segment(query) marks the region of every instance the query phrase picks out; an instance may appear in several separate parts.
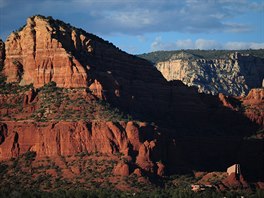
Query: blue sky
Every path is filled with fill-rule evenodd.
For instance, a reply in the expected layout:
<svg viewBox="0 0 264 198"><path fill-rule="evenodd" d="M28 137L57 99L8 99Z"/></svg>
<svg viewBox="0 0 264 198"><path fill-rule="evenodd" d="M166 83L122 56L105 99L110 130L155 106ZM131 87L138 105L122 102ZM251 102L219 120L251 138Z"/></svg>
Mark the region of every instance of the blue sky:
<svg viewBox="0 0 264 198"><path fill-rule="evenodd" d="M143 0L41 0L0 0L0 37L4 39L14 30L25 24L27 17L37 14L48 16L59 19L97 35L113 43L123 50L129 53L136 54L160 50L191 49L253 49L264 48L264 0Z"/></svg>

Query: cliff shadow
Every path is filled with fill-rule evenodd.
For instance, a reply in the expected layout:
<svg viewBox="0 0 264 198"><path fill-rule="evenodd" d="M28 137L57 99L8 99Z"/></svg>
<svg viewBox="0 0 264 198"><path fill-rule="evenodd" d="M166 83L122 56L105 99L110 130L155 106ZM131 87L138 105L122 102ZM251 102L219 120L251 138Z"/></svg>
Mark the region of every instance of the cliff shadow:
<svg viewBox="0 0 264 198"><path fill-rule="evenodd" d="M177 174L185 173L193 171L204 171L208 172L213 171L217 171L226 172L227 168L234 164L241 164L241 171L246 180L251 181L263 181L264 177L264 160L263 156L264 146L264 140L240 140L228 138L203 138L187 137L185 138L176 138L174 144L170 144L168 148L168 156L167 161L169 174Z"/></svg>

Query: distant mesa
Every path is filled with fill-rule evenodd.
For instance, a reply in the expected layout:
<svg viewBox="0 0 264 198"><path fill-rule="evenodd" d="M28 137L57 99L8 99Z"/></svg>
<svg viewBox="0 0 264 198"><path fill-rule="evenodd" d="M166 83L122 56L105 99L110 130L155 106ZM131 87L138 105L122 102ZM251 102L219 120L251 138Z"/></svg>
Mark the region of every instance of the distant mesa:
<svg viewBox="0 0 264 198"><path fill-rule="evenodd" d="M253 88L258 88L263 86L264 70L264 50L232 51L216 50L212 51L200 50L187 50L181 51L156 52L140 55L140 57L145 58L153 62L158 69L168 81L177 80L181 80L185 85L197 87L199 92L208 94L217 95L218 93L222 93L226 95L237 96L245 96Z"/></svg>

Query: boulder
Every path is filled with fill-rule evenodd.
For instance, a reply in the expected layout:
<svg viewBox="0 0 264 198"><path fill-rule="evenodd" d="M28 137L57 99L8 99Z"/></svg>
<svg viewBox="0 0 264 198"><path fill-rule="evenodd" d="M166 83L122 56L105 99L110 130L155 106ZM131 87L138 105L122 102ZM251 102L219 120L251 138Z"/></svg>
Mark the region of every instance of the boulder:
<svg viewBox="0 0 264 198"><path fill-rule="evenodd" d="M130 172L129 165L125 163L119 163L119 165L118 163L114 169L113 168L113 173L114 175L129 176L130 174Z"/></svg>

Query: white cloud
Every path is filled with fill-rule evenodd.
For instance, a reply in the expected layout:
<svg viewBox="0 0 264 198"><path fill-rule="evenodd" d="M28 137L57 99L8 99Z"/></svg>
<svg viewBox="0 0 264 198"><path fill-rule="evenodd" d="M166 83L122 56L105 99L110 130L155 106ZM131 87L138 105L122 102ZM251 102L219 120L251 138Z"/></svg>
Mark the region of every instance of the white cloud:
<svg viewBox="0 0 264 198"><path fill-rule="evenodd" d="M252 30L252 27L250 25L246 24L230 23L225 23L225 25L229 27L228 29L227 27L226 32L231 32L235 33L244 32L248 32Z"/></svg>
<svg viewBox="0 0 264 198"><path fill-rule="evenodd" d="M153 19L151 18L151 14L149 10L137 10L133 11L121 12L115 13L115 12L110 14L109 17L112 21L113 22L121 25L126 27L127 26L131 26L135 28L142 28L145 26L146 26L150 25L154 23Z"/></svg>
<svg viewBox="0 0 264 198"><path fill-rule="evenodd" d="M264 43L248 42L227 42L224 46L225 49L232 49L236 50L241 49L264 49Z"/></svg>
<svg viewBox="0 0 264 198"><path fill-rule="evenodd" d="M142 43L147 41L147 38L143 35L138 35L137 38L141 43L142 41Z"/></svg>
<svg viewBox="0 0 264 198"><path fill-rule="evenodd" d="M198 38L195 42L195 47L193 48L198 49L214 49L219 48L219 43L213 40L199 39Z"/></svg>
<svg viewBox="0 0 264 198"><path fill-rule="evenodd" d="M190 49L194 48L194 44L191 39L186 39L184 40L177 40L176 43L175 43L178 49Z"/></svg>
<svg viewBox="0 0 264 198"><path fill-rule="evenodd" d="M263 1L258 3L256 2L254 2L250 4L250 8L254 10L260 11L264 11L264 2Z"/></svg>
<svg viewBox="0 0 264 198"><path fill-rule="evenodd" d="M154 51L160 50L164 50L164 46L165 47L163 42L162 41L160 35L158 38L157 36L153 42L152 42L151 46L151 50Z"/></svg>
<svg viewBox="0 0 264 198"><path fill-rule="evenodd" d="M184 0L180 1L170 0L148 0L144 1L138 0L72 0L65 1L61 0L29 0L25 1L5 0L0 0L0 7L5 5L7 1L10 5L6 11L6 15L2 16L4 21L10 19L13 14L10 10L14 7L24 7L16 12L17 18L23 18L37 13L58 16L63 16L67 18L73 17L77 14L82 23L82 27L92 27L94 33L109 34L114 33L135 34L139 34L151 32L167 32L171 31L180 32L189 32L193 33L202 32L222 32L227 31L236 32L249 31L249 26L242 21L236 24L231 24L231 21L238 16L248 12L253 9L255 10L261 6L263 7L263 3L247 0Z"/></svg>
<svg viewBox="0 0 264 198"><path fill-rule="evenodd" d="M161 37L157 37L153 42L151 45L151 51L166 50L189 49L199 49L203 50L214 49L226 49L230 50L249 49L264 49L264 43L250 42L231 42L221 43L214 40L200 39L193 41L191 39L179 40L175 41L177 42L163 42Z"/></svg>
<svg viewBox="0 0 264 198"><path fill-rule="evenodd" d="M174 42L163 42L161 37L157 37L153 42L151 45L151 50L153 51L162 50L166 50L185 49L218 49L222 48L221 44L213 40L199 39L195 40L197 41L193 41L190 39L178 40Z"/></svg>

